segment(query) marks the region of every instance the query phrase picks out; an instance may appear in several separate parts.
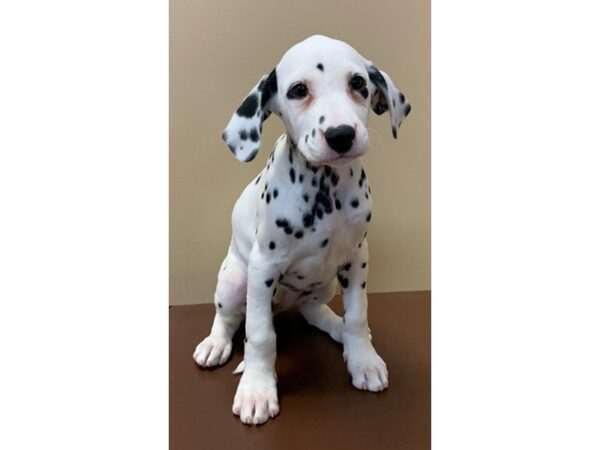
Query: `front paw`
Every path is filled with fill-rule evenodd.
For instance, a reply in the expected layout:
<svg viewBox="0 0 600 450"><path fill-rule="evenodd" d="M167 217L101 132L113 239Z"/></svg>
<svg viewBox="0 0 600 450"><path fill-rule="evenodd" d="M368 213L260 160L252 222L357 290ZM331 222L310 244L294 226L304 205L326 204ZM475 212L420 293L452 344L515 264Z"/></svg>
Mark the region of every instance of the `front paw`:
<svg viewBox="0 0 600 450"><path fill-rule="evenodd" d="M388 387L388 374L386 365L382 358L377 354L375 350L370 344L357 345L344 349L344 355L347 362L347 367L352 379L352 383L355 388L375 392L382 391Z"/></svg>
<svg viewBox="0 0 600 450"><path fill-rule="evenodd" d="M216 336L207 336L196 348L193 357L197 364L203 368L212 367L218 365L222 365L226 362L230 355L232 350L232 340L227 338Z"/></svg>
<svg viewBox="0 0 600 450"><path fill-rule="evenodd" d="M276 378L274 374L262 373L252 373L245 371L240 380L234 400L232 410L235 415L239 416L241 421L246 424L253 425L259 425L265 423L268 419L276 416L279 412L279 408L276 384Z"/></svg>

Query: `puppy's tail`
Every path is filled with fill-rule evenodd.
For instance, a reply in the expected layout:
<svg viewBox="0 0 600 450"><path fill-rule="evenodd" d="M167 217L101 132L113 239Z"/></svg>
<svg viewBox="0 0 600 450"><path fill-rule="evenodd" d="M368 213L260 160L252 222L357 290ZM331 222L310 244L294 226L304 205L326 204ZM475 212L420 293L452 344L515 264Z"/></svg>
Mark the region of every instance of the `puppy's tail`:
<svg viewBox="0 0 600 450"><path fill-rule="evenodd" d="M232 373L234 375L243 373L245 366L245 362L243 359L240 363Z"/></svg>

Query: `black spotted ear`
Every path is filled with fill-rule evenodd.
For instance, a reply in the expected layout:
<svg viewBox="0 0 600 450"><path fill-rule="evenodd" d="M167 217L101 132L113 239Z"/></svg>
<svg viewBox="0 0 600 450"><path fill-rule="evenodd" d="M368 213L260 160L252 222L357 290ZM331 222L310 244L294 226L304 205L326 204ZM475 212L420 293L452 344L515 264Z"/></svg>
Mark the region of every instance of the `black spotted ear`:
<svg viewBox="0 0 600 450"><path fill-rule="evenodd" d="M396 88L391 79L385 72L381 71L374 65L370 61L366 61L366 66L370 81L369 85L371 94L371 105L374 112L379 115L389 110L392 132L395 139L397 136L397 130L404 119L411 112L411 106L402 93Z"/></svg>
<svg viewBox="0 0 600 450"><path fill-rule="evenodd" d="M277 80L276 71L274 68L271 73L262 77L257 85L255 86L232 116L222 136L228 147L238 160L248 162L254 159L260 147L262 130L262 122L267 119L272 112L278 112L276 96L277 88Z"/></svg>

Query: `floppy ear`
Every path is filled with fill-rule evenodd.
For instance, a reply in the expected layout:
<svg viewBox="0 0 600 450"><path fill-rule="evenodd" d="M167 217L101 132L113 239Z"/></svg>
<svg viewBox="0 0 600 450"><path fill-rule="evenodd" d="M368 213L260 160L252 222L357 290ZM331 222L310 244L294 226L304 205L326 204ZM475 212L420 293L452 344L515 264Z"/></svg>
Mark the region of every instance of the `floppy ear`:
<svg viewBox="0 0 600 450"><path fill-rule="evenodd" d="M372 62L365 60L366 66L370 81L369 86L371 94L371 105L374 112L379 115L389 110L392 132L395 139L397 136L397 130L404 119L411 111L411 105L407 102L405 97L396 87L389 76L384 72L379 70Z"/></svg>
<svg viewBox="0 0 600 450"><path fill-rule="evenodd" d="M262 130L262 122L270 116L271 112L278 110L276 97L277 85L276 68L270 74L262 76L259 82L251 91L239 107L232 116L222 136L228 147L238 160L245 162L252 161L258 152L260 145Z"/></svg>

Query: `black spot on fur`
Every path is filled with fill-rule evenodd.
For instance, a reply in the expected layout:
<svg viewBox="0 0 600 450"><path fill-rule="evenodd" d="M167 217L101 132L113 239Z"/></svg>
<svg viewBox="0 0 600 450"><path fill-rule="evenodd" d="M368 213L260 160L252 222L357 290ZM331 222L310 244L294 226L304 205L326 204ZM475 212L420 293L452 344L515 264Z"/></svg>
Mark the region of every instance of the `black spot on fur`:
<svg viewBox="0 0 600 450"><path fill-rule="evenodd" d="M300 174L298 177L299 182L301 183L303 182L304 176L303 174Z"/></svg>
<svg viewBox="0 0 600 450"><path fill-rule="evenodd" d="M245 140L248 138L247 130L243 129L239 131L239 135L240 139Z"/></svg>
<svg viewBox="0 0 600 450"><path fill-rule="evenodd" d="M375 114L380 115L387 111L388 109L387 104L382 101L381 99L381 95L377 98L379 99L372 108L375 113Z"/></svg>
<svg viewBox="0 0 600 450"><path fill-rule="evenodd" d="M314 223L314 215L310 213L306 213L303 217L303 223L306 228L307 228L311 227Z"/></svg>
<svg viewBox="0 0 600 450"><path fill-rule="evenodd" d="M351 268L351 264L349 261L343 268L343 270L347 271Z"/></svg>
<svg viewBox="0 0 600 450"><path fill-rule="evenodd" d="M315 137L316 132L314 128L313 128L311 133L313 138L314 137Z"/></svg>
<svg viewBox="0 0 600 450"><path fill-rule="evenodd" d="M348 279L342 277L340 281L342 288L347 288L349 284L349 283Z"/></svg>
<svg viewBox="0 0 600 450"><path fill-rule="evenodd" d="M335 206L337 210L340 210L342 207L341 202L336 197L335 202Z"/></svg>
<svg viewBox="0 0 600 450"><path fill-rule="evenodd" d="M299 230L300 231L297 231L294 235L297 239L301 239L303 236L303 232Z"/></svg>
<svg viewBox="0 0 600 450"><path fill-rule="evenodd" d="M350 176L353 177L353 170L354 169L350 168Z"/></svg>
<svg viewBox="0 0 600 450"><path fill-rule="evenodd" d="M287 219L277 218L275 222L277 227L284 228L290 227L290 224L288 220Z"/></svg>
<svg viewBox="0 0 600 450"><path fill-rule="evenodd" d="M328 243L328 239L326 239L322 241L320 245L321 247L325 247Z"/></svg>
<svg viewBox="0 0 600 450"><path fill-rule="evenodd" d="M319 120L319 124L322 124L324 122L325 118L325 116L320 116Z"/></svg>
<svg viewBox="0 0 600 450"><path fill-rule="evenodd" d="M324 67L322 63L318 63L316 67L321 71L323 72L324 71Z"/></svg>
<svg viewBox="0 0 600 450"><path fill-rule="evenodd" d="M267 204L270 203L271 196L270 193L267 193L266 196L266 202Z"/></svg>
<svg viewBox="0 0 600 450"><path fill-rule="evenodd" d="M313 177L311 181L312 186L315 187L317 186L317 182L315 177Z"/></svg>
<svg viewBox="0 0 600 450"><path fill-rule="evenodd" d="M359 184L358 182L359 188L362 188L363 181L362 177L360 180L359 178Z"/></svg>
<svg viewBox="0 0 600 450"><path fill-rule="evenodd" d="M299 292L301 290L295 286L288 283L282 282L281 284L287 287L293 291L295 292Z"/></svg>
<svg viewBox="0 0 600 450"><path fill-rule="evenodd" d="M255 181L254 185L255 183L255 185L258 184L259 181L261 177L261 175L259 175Z"/></svg>
<svg viewBox="0 0 600 450"><path fill-rule="evenodd" d="M366 268L367 264L367 262L363 262L362 264L362 268Z"/></svg>
<svg viewBox="0 0 600 450"><path fill-rule="evenodd" d="M248 118L252 118L256 112L258 107L258 99L256 94L252 93L246 98L237 110L236 113L240 116Z"/></svg>
<svg viewBox="0 0 600 450"><path fill-rule="evenodd" d="M245 162L249 162L253 160L257 154L259 150L258 147L250 152L248 156L244 161Z"/></svg>
<svg viewBox="0 0 600 450"><path fill-rule="evenodd" d="M351 205L353 208L357 208L359 206L359 202L356 198L351 201Z"/></svg>
<svg viewBox="0 0 600 450"><path fill-rule="evenodd" d="M297 274L297 278L301 280L305 278L304 276L299 274L298 276Z"/></svg>
<svg viewBox="0 0 600 450"><path fill-rule="evenodd" d="M404 95L400 92L399 95L399 99L401 104L402 102L402 105L405 101L406 100Z"/></svg>
<svg viewBox="0 0 600 450"><path fill-rule="evenodd" d="M371 218L371 214L369 211L369 215L368 213L366 220L368 222L370 222Z"/></svg>
<svg viewBox="0 0 600 450"><path fill-rule="evenodd" d="M248 338L246 337L244 337L244 343L247 343L248 342Z"/></svg>
<svg viewBox="0 0 600 450"><path fill-rule="evenodd" d="M252 128L250 132L250 138L252 142L256 142L259 140L259 136L258 132L256 128Z"/></svg>
<svg viewBox="0 0 600 450"><path fill-rule="evenodd" d="M315 201L318 203L322 204L325 211L328 214L332 212L332 208L331 199L327 196L321 191L318 191L315 197Z"/></svg>
<svg viewBox="0 0 600 450"><path fill-rule="evenodd" d="M367 192L365 192L365 197L368 201L369 197L369 196Z"/></svg>
<svg viewBox="0 0 600 450"><path fill-rule="evenodd" d="M264 84L261 82L262 88L261 90L259 84L259 88L262 92L261 99L261 108L264 108L266 104L270 99L277 91L278 87L277 86L277 80L276 69L274 68L270 73L266 79Z"/></svg>
<svg viewBox="0 0 600 450"><path fill-rule="evenodd" d="M324 192L329 193L329 188L327 183L326 182L326 178L327 180L326 174L322 174L320 178L319 185L319 189Z"/></svg>
<svg viewBox="0 0 600 450"><path fill-rule="evenodd" d="M366 285L366 282L364 282L361 284L361 288L364 289L365 289Z"/></svg>
<svg viewBox="0 0 600 450"><path fill-rule="evenodd" d="M387 84L385 79L378 69L373 65L371 65L368 69L368 74L371 81L379 88L385 90L387 90Z"/></svg>
<svg viewBox="0 0 600 450"><path fill-rule="evenodd" d="M407 103L404 108L404 114L406 117L410 113L412 108L410 104Z"/></svg>
<svg viewBox="0 0 600 450"><path fill-rule="evenodd" d="M307 143L308 139L308 135L309 134L305 135L305 143Z"/></svg>
<svg viewBox="0 0 600 450"><path fill-rule="evenodd" d="M337 173L333 172L331 176L331 181L333 185L333 186L337 186L339 179L339 175L338 177Z"/></svg>
<svg viewBox="0 0 600 450"><path fill-rule="evenodd" d="M271 241L269 244L269 248L272 250L274 250L276 247L276 245L274 241Z"/></svg>
<svg viewBox="0 0 600 450"><path fill-rule="evenodd" d="M219 301L217 304L218 308L222 308L222 305Z"/></svg>
<svg viewBox="0 0 600 450"><path fill-rule="evenodd" d="M291 167L289 173L291 182L294 183L295 183L295 179L296 179L295 175L295 171L293 167Z"/></svg>
<svg viewBox="0 0 600 450"><path fill-rule="evenodd" d="M278 194L278 190L276 189L274 189L273 192L273 198L277 198Z"/></svg>
<svg viewBox="0 0 600 450"><path fill-rule="evenodd" d="M308 194L304 193L303 196L303 200L304 198L305 202L308 202L309 201L309 197Z"/></svg>
<svg viewBox="0 0 600 450"><path fill-rule="evenodd" d="M271 286L273 283L273 279L271 279L273 278L269 279L265 281L265 285L268 287L272 287Z"/></svg>

